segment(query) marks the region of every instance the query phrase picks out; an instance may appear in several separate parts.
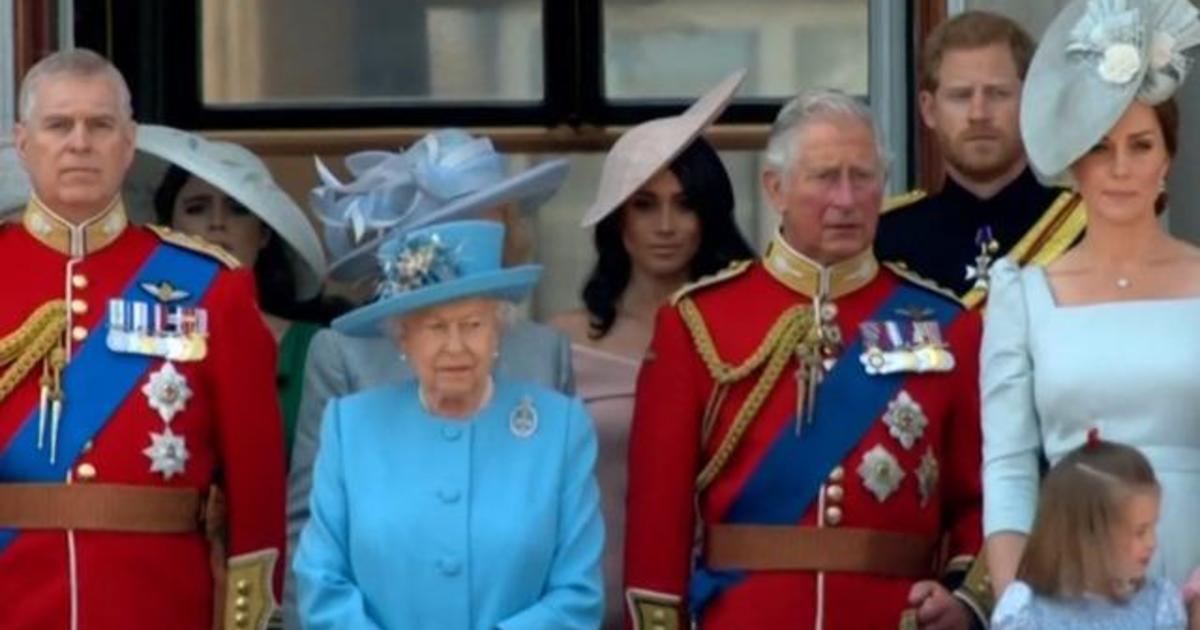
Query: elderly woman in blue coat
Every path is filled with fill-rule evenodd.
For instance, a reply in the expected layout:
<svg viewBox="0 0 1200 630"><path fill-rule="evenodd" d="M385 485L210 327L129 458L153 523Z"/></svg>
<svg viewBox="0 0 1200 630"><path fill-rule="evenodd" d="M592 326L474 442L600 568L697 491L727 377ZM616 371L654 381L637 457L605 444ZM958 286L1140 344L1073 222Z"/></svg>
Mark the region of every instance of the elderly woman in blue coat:
<svg viewBox="0 0 1200 630"><path fill-rule="evenodd" d="M394 236L377 253L383 274L377 300L334 321L333 327L351 335L389 335L417 378L331 400L325 411L311 499L311 517L302 534L294 562L301 620L309 629L589 629L598 627L603 609L601 563L603 528L593 470L597 447L592 423L580 402L538 385L492 378L492 366L502 331L515 303L526 295L540 275L540 266L500 267L504 227L494 222L461 220Z"/></svg>

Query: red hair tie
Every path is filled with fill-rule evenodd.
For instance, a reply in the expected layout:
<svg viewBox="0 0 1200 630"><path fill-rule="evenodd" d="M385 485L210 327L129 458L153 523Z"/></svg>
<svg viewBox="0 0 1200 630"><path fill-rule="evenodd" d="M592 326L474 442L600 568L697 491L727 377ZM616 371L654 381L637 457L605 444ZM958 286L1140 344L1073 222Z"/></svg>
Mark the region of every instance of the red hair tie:
<svg viewBox="0 0 1200 630"><path fill-rule="evenodd" d="M1090 428L1087 433L1086 447L1090 449L1097 447L1101 443L1100 433L1098 427Z"/></svg>

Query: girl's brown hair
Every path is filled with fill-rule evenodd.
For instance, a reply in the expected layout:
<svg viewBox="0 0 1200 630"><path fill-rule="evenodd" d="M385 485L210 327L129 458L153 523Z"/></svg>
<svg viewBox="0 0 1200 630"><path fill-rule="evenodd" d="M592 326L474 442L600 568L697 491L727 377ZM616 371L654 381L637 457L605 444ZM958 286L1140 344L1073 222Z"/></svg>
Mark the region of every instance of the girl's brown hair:
<svg viewBox="0 0 1200 630"><path fill-rule="evenodd" d="M1114 535L1123 524L1123 508L1132 496L1146 492L1159 493L1159 485L1149 461L1136 449L1126 445L1090 438L1088 444L1071 452L1053 467L1042 483L1037 515L1017 572L1017 578L1027 583L1035 593L1053 597L1077 597L1088 591L1118 601L1127 595L1111 576L1116 575L1113 545Z"/></svg>

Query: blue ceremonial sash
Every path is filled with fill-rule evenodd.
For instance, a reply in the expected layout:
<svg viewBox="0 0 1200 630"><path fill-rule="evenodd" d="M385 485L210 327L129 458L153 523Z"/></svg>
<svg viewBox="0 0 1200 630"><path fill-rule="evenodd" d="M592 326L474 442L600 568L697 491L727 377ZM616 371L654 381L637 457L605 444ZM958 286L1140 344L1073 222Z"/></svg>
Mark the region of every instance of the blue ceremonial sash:
<svg viewBox="0 0 1200 630"><path fill-rule="evenodd" d="M84 445L98 435L114 412L136 387L157 357L112 352L107 348L108 317L102 317L100 324L93 329L63 371L64 404L60 421L55 464L50 463L48 437L40 451L37 447L39 410L35 407L26 417L17 433L0 453L0 480L6 483L62 483L81 454ZM172 306L194 306L204 297L219 269L219 263L200 254L166 244L159 244L123 291L121 298L130 301L145 301L151 297L140 288L143 283L159 283L168 279L173 286L188 293L188 297L172 303ZM8 546L18 533L13 529L0 529L0 553Z"/></svg>
<svg viewBox="0 0 1200 630"><path fill-rule="evenodd" d="M868 375L859 358L864 351L861 335L842 354L817 390L813 422L803 426L798 437L792 423L785 424L725 515L725 523L783 525L797 523L815 500L830 471L842 462L862 440L912 373ZM962 311L961 307L928 290L902 282L867 321L895 320L898 309L927 310L944 331ZM691 592L693 612L699 611L707 601L745 576L741 571L711 571L698 565L693 573ZM697 602L697 597L706 597L705 601Z"/></svg>

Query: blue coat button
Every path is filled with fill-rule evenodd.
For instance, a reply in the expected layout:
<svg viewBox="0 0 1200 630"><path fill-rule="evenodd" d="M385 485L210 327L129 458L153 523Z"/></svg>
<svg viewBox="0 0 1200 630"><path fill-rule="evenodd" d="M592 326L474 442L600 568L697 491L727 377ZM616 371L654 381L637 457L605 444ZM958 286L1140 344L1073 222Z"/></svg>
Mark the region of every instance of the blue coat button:
<svg viewBox="0 0 1200 630"><path fill-rule="evenodd" d="M451 577L457 576L461 571L462 567L460 562L458 560L448 557L443 557L437 561L437 567L442 574Z"/></svg>

